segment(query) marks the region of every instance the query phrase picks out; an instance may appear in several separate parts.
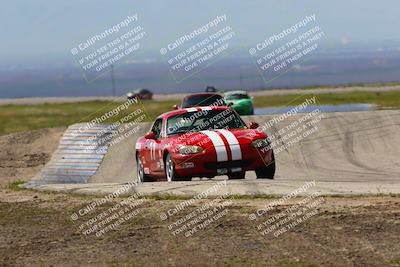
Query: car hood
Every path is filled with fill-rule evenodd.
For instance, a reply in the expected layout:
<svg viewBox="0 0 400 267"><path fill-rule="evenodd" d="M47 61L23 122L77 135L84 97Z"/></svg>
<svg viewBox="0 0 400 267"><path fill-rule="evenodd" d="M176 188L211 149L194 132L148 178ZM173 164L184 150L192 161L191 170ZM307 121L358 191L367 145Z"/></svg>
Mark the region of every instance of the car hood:
<svg viewBox="0 0 400 267"><path fill-rule="evenodd" d="M212 130L196 132L170 136L170 140L175 146L186 145L195 145L200 146L204 148L210 147L210 145L219 145L224 146L223 141L224 139L229 142L233 142L238 141L240 145L246 145L257 139L268 137L266 134L260 131L253 129L230 129L228 130Z"/></svg>

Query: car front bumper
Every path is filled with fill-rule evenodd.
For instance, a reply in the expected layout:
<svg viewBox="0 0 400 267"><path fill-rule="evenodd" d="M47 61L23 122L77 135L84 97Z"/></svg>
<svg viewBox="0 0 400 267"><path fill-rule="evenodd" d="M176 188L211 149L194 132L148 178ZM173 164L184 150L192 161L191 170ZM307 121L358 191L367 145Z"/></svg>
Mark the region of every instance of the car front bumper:
<svg viewBox="0 0 400 267"><path fill-rule="evenodd" d="M202 153L189 155L175 154L172 157L175 164L175 169L178 175L182 176L199 177L210 177L243 171L249 171L265 167L271 162L272 154L272 150L262 151L262 150L249 147L248 149L242 150L242 159L238 160L231 160L219 162L216 160L215 151L203 151Z"/></svg>

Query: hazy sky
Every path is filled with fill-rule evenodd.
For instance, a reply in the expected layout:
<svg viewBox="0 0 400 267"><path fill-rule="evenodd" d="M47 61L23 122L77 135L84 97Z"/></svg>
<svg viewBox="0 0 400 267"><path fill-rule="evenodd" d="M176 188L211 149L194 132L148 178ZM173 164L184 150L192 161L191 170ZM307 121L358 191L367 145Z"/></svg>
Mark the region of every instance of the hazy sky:
<svg viewBox="0 0 400 267"><path fill-rule="evenodd" d="M45 54L50 56L56 54L68 55L71 48L91 36L119 22L128 15L138 13L140 23L144 28L148 35L144 44L147 51L158 51L160 46L186 32L198 27L217 15L227 14L228 22L237 34L236 42L244 46L249 46L260 41L267 36L295 23L307 15L316 14L317 22L325 32L327 41L338 44L344 41L352 43L372 43L386 41L393 41L400 42L400 22L399 17L400 1L379 0L369 0L309 1L303 0L281 1L250 0L246 1L232 0L221 1L211 0L192 1L176 0L117 1L103 0L15 0L11 1L3 1L0 10L0 31L1 35L0 50L0 58L7 59L24 56Z"/></svg>

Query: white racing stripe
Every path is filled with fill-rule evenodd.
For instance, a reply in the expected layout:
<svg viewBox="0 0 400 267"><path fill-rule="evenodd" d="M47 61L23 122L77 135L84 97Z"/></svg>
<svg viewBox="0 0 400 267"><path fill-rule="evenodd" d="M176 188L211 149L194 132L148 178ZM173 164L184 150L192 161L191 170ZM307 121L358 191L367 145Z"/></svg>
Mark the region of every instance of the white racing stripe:
<svg viewBox="0 0 400 267"><path fill-rule="evenodd" d="M223 161L227 161L228 159L227 151L223 140L222 139L216 132L208 130L204 131L202 131L200 132L208 136L213 144L216 151L217 157L217 161L219 162Z"/></svg>
<svg viewBox="0 0 400 267"><path fill-rule="evenodd" d="M242 158L242 153L239 142L235 135L231 132L225 129L220 129L216 131L218 131L227 139L231 152L232 156L232 160L241 160Z"/></svg>

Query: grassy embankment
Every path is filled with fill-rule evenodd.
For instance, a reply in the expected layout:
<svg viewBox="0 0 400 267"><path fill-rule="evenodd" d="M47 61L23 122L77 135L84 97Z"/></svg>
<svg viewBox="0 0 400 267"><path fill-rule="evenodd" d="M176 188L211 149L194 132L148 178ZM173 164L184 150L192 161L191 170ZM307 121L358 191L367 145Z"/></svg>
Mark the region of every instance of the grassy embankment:
<svg viewBox="0 0 400 267"><path fill-rule="evenodd" d="M62 127L81 122L86 122L100 116L118 106L119 103L108 101L88 101L86 102L27 105L6 105L0 106L0 134L54 127ZM400 107L400 91L392 91L390 92L359 92L347 93L317 94L318 104L331 104L335 105L353 103L368 103L375 104L379 109ZM305 95L256 96L255 101L255 107L261 107L278 106L295 105L303 102L305 98L310 97L310 93L305 90ZM143 102L143 106L148 115L147 120L152 121L155 117L164 112L171 110L172 105L177 104L180 100L169 100L167 101L157 101ZM104 122L111 122L116 121L133 111L128 109Z"/></svg>

